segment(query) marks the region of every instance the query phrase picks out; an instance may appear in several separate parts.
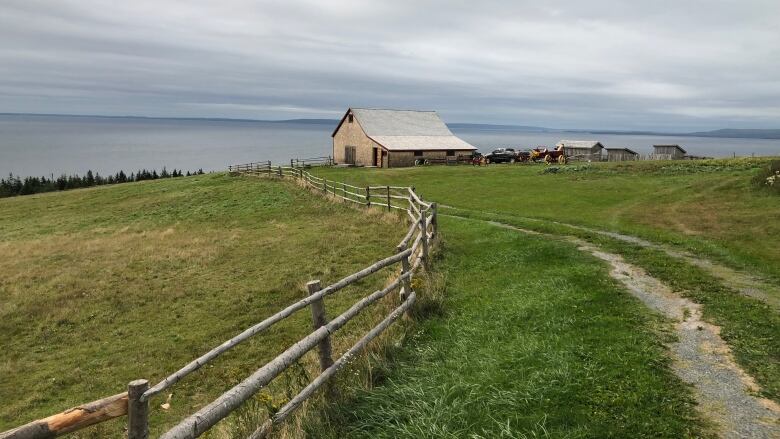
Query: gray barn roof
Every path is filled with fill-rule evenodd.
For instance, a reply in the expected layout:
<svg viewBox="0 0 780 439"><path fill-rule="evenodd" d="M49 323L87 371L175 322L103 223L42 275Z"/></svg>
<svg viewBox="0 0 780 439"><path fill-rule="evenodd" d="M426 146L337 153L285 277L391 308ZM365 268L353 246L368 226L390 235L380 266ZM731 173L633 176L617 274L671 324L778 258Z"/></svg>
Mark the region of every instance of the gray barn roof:
<svg viewBox="0 0 780 439"><path fill-rule="evenodd" d="M350 111L354 116L367 136L388 150L474 150L478 149L457 137L452 133L435 111L396 110L384 109L371 109L351 108L345 115L332 135L334 136L343 123Z"/></svg>
<svg viewBox="0 0 780 439"><path fill-rule="evenodd" d="M638 155L638 153L628 148L604 148L608 151L623 151L628 152L635 155Z"/></svg>
<svg viewBox="0 0 780 439"><path fill-rule="evenodd" d="M453 134L439 117L435 111L388 110L363 109L352 109L353 113L358 120L365 133L370 136L452 136Z"/></svg>
<svg viewBox="0 0 780 439"><path fill-rule="evenodd" d="M671 147L677 148L679 150L683 153L687 154L687 151L685 150L677 144L659 144L657 145L653 145L654 148Z"/></svg>
<svg viewBox="0 0 780 439"><path fill-rule="evenodd" d="M555 145L558 146L562 145L566 148L570 148L593 149L597 147L604 148L604 147L601 143L597 141L587 140L561 140Z"/></svg>

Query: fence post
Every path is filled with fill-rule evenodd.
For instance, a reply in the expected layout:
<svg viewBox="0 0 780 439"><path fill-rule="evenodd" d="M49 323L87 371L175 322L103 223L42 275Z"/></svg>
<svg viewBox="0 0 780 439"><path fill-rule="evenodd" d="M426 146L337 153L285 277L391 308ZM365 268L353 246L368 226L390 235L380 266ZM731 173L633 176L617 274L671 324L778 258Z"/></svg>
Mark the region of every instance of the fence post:
<svg viewBox="0 0 780 439"><path fill-rule="evenodd" d="M282 170L282 168L279 164L278 169L278 171L279 177L283 177Z"/></svg>
<svg viewBox="0 0 780 439"><path fill-rule="evenodd" d="M149 385L148 380L140 379L129 382L128 387L128 439L147 439L149 435L148 421L149 409L149 404L148 400L142 402L140 399L144 392L149 389Z"/></svg>
<svg viewBox="0 0 780 439"><path fill-rule="evenodd" d="M292 168L296 167L294 165L294 159L291 158L290 161L290 167Z"/></svg>
<svg viewBox="0 0 780 439"><path fill-rule="evenodd" d="M437 235L438 230L437 207L438 207L436 202L432 202L431 204L432 216L431 220L432 232L433 238Z"/></svg>
<svg viewBox="0 0 780 439"><path fill-rule="evenodd" d="M411 291L411 280L407 277L402 280L402 288L399 292L399 295L402 302L405 301ZM409 272L411 269L410 257L408 256L401 259L402 267L402 274ZM400 245L396 247L398 253L405 251L407 249L407 245Z"/></svg>
<svg viewBox="0 0 780 439"><path fill-rule="evenodd" d="M367 207L369 207L371 206L370 195L370 188L368 185L365 190L366 194L366 203Z"/></svg>
<svg viewBox="0 0 780 439"><path fill-rule="evenodd" d="M421 236L422 251L422 255L423 265L427 271L429 267L429 257L428 259L429 251L428 245L429 247L427 232L427 224L426 215L425 211L421 208L420 218Z"/></svg>
<svg viewBox="0 0 780 439"><path fill-rule="evenodd" d="M318 345L319 360L321 371L324 371L333 364L330 336L326 336ZM321 298L311 303L312 323L315 330L328 323L324 304L324 300ZM307 283L308 294L311 295L319 291L321 287L319 279Z"/></svg>
<svg viewBox="0 0 780 439"><path fill-rule="evenodd" d="M345 204L347 200L347 197L346 184L342 182L342 188L344 199Z"/></svg>
<svg viewBox="0 0 780 439"><path fill-rule="evenodd" d="M325 178L323 178L323 190L326 195L327 195L327 179Z"/></svg>
<svg viewBox="0 0 780 439"><path fill-rule="evenodd" d="M269 176L271 175L272 171L272 165L270 160L268 161L267 162L268 172Z"/></svg>
<svg viewBox="0 0 780 439"><path fill-rule="evenodd" d="M391 211L391 200L390 187L389 185L386 187L387 191L387 206L388 212Z"/></svg>

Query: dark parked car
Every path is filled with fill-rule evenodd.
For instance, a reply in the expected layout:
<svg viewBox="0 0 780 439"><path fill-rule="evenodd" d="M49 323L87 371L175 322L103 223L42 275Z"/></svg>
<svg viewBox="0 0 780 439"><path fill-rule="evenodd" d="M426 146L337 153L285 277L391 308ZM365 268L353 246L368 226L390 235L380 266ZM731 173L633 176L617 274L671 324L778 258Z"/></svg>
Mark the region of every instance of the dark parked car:
<svg viewBox="0 0 780 439"><path fill-rule="evenodd" d="M491 153L484 155L486 163L514 163L517 159L517 155L516 151L512 148L500 148L493 150Z"/></svg>

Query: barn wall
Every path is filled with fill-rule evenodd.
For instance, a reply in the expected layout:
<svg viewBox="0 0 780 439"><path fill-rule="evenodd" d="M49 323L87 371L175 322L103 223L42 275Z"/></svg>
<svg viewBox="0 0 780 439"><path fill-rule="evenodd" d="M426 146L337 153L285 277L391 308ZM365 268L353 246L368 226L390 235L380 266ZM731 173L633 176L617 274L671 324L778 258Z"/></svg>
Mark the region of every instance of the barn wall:
<svg viewBox="0 0 780 439"><path fill-rule="evenodd" d="M356 166L369 166L373 165L373 156L374 152L373 148L379 148L381 154L381 147L366 136L356 117L351 124L346 118L333 138L333 153L334 161L338 164L345 163L345 146L356 146Z"/></svg>
<svg viewBox="0 0 780 439"><path fill-rule="evenodd" d="M592 148L579 148L565 147L564 152L567 157L572 157L577 156L576 159L581 160L601 160L601 148L590 149Z"/></svg>
<svg viewBox="0 0 780 439"><path fill-rule="evenodd" d="M637 160L638 156L627 151L607 151L607 161L630 161Z"/></svg>
<svg viewBox="0 0 780 439"><path fill-rule="evenodd" d="M434 151L423 151L423 156L415 156L413 151L390 151L388 156L389 158L389 167L403 167L414 166L416 160L420 159L435 158L443 159L447 157L445 150L438 150ZM451 159L461 155L471 156L472 152L471 150L455 150L455 155L450 157Z"/></svg>
<svg viewBox="0 0 780 439"><path fill-rule="evenodd" d="M676 147L668 146L661 146L657 147L654 147L654 154L667 154L671 155L672 159L682 159L686 155Z"/></svg>

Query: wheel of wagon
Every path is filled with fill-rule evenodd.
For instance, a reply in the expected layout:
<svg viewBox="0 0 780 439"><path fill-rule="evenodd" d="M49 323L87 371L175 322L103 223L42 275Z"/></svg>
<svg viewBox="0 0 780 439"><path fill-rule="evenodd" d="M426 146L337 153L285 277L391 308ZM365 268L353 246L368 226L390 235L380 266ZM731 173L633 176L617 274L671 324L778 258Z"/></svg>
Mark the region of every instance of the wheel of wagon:
<svg viewBox="0 0 780 439"><path fill-rule="evenodd" d="M490 164L491 162L490 158L486 158L485 160L485 164Z"/></svg>
<svg viewBox="0 0 780 439"><path fill-rule="evenodd" d="M515 158L511 158L510 161L511 164L513 164L517 161L516 160Z"/></svg>
<svg viewBox="0 0 780 439"><path fill-rule="evenodd" d="M558 163L562 165L566 164L567 163L567 159L565 155L560 155L558 158Z"/></svg>
<svg viewBox="0 0 780 439"><path fill-rule="evenodd" d="M425 159L423 163L423 164L427 166L428 165L430 165L430 161L427 159Z"/></svg>
<svg viewBox="0 0 780 439"><path fill-rule="evenodd" d="M553 159L551 155L550 154L546 154L544 158L545 163L550 164L552 163Z"/></svg>

